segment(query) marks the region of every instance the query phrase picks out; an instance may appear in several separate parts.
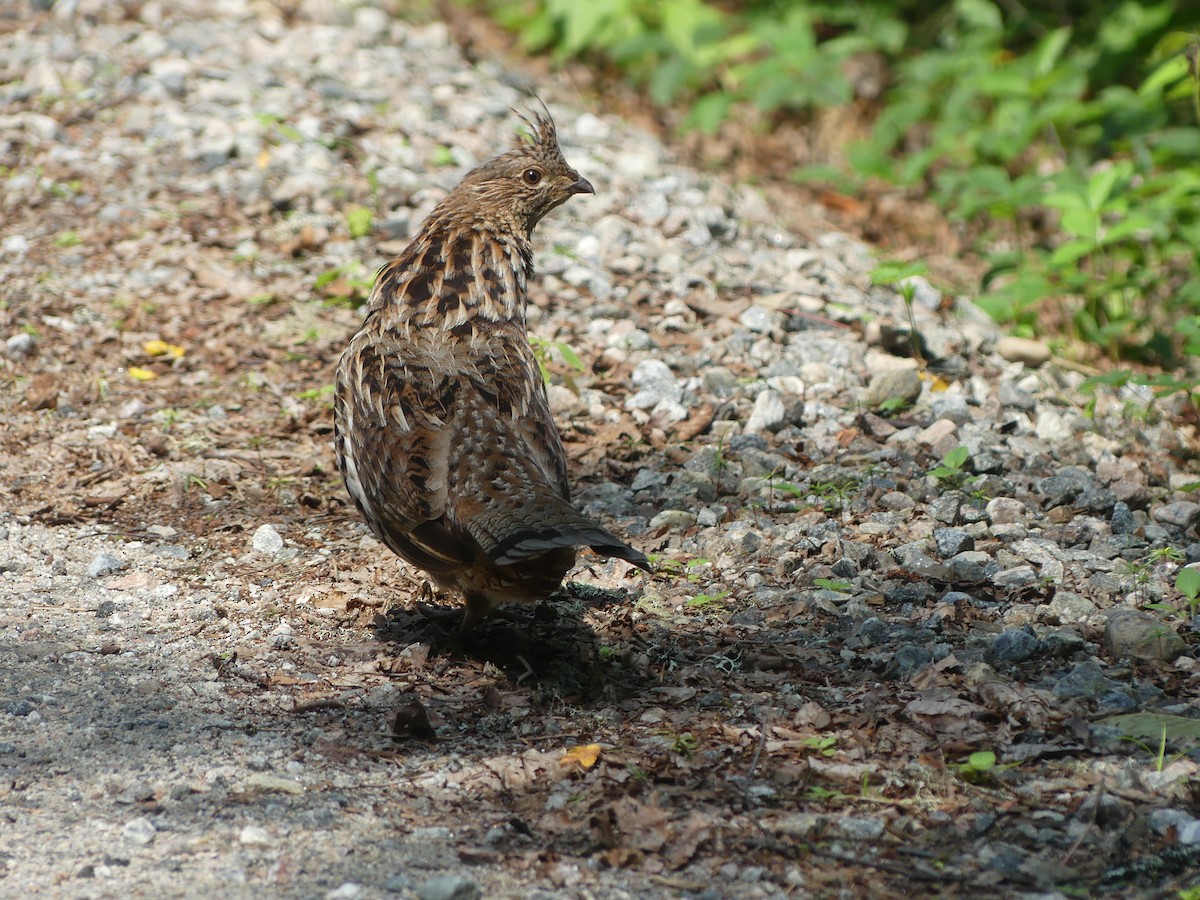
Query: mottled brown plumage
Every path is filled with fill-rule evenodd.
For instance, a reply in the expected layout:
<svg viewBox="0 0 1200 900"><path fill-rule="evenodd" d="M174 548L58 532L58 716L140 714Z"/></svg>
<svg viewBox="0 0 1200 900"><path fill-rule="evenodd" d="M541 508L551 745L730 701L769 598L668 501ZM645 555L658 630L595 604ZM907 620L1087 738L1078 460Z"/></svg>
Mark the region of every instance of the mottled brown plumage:
<svg viewBox="0 0 1200 900"><path fill-rule="evenodd" d="M540 601L559 587L580 546L648 568L646 557L570 506L565 456L525 326L526 286L532 275L531 230L544 215L576 193L594 193L591 184L565 163L549 113L526 120L531 136L469 173L428 216L410 246L379 272L368 305L368 316L339 361L335 398L335 445L339 466L349 492L374 534L398 555L466 599L465 631L499 603Z"/></svg>

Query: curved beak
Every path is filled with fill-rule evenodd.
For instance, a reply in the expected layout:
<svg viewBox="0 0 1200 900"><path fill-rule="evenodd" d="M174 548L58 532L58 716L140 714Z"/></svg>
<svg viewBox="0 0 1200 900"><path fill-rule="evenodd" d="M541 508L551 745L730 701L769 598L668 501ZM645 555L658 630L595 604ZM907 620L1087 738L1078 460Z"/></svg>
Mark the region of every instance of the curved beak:
<svg viewBox="0 0 1200 900"><path fill-rule="evenodd" d="M576 180L568 186L568 191L572 194L580 194L585 193L594 195L595 191L592 184L586 179L574 172L576 176Z"/></svg>

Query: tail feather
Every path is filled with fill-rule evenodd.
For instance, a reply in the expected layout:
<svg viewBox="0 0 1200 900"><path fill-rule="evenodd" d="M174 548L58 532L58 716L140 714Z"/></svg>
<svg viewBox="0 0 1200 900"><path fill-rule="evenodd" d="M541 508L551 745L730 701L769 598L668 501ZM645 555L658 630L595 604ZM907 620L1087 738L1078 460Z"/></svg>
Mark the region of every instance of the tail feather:
<svg viewBox="0 0 1200 900"><path fill-rule="evenodd" d="M467 526L490 560L497 565L510 565L531 559L557 549L587 547L602 555L622 559L645 570L650 571L650 563L644 554L624 542L603 527L578 513L575 509L559 498L542 495L534 504L508 511L501 521L485 516L475 518Z"/></svg>

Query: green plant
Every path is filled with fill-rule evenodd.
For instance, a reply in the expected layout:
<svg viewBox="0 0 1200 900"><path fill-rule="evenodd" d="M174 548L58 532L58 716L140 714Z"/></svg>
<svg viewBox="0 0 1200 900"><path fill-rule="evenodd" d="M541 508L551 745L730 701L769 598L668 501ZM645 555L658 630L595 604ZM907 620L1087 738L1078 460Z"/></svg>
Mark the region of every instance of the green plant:
<svg viewBox="0 0 1200 900"><path fill-rule="evenodd" d="M718 604L731 593L727 590L722 590L712 594L705 593L697 594L686 602L688 607L699 609Z"/></svg>
<svg viewBox="0 0 1200 900"><path fill-rule="evenodd" d="M374 216L370 209L360 206L351 208L346 214L347 227L351 237L357 239L368 235L372 232Z"/></svg>
<svg viewBox="0 0 1200 900"><path fill-rule="evenodd" d="M966 761L952 765L964 779L972 783L978 783L991 781L996 773L1015 767L1017 763L998 764L996 754L992 751L978 751L970 754Z"/></svg>
<svg viewBox="0 0 1200 900"><path fill-rule="evenodd" d="M55 246L64 248L76 246L81 243L81 239L76 231L72 230L68 230L61 233L56 237L54 242Z"/></svg>
<svg viewBox="0 0 1200 900"><path fill-rule="evenodd" d="M853 587L851 583L842 580L822 578L814 578L813 581L814 586L837 593L847 593L851 591Z"/></svg>
<svg viewBox="0 0 1200 900"><path fill-rule="evenodd" d="M848 478L836 480L823 480L815 482L810 485L809 492L822 503L823 508L826 513L833 514L841 511L852 496L860 488L860 481Z"/></svg>
<svg viewBox="0 0 1200 900"><path fill-rule="evenodd" d="M944 485L955 488L961 487L967 478L969 473L965 471L964 467L970 458L970 450L964 446L958 446L945 454L939 464L927 473Z"/></svg>
<svg viewBox="0 0 1200 900"><path fill-rule="evenodd" d="M909 336L913 358L924 368L927 364L919 342L914 313L914 299L917 285L911 279L927 274L928 268L924 262L907 263L895 262L885 262L875 267L870 274L872 285L897 284L900 295L905 305L909 326ZM890 398L883 406L897 402L904 403L903 398Z"/></svg>
<svg viewBox="0 0 1200 900"><path fill-rule="evenodd" d="M689 731L685 733L675 736L671 746L671 751L688 759L690 759L694 756L698 743L695 737Z"/></svg>
<svg viewBox="0 0 1200 900"><path fill-rule="evenodd" d="M305 400L315 400L331 396L336 388L333 384L326 384L320 386L304 390L296 395L298 399Z"/></svg>
<svg viewBox="0 0 1200 900"><path fill-rule="evenodd" d="M341 305L357 307L369 296L374 280L372 276L367 275L361 261L345 265L337 266L319 274L314 280L313 289L322 295L327 305Z"/></svg>
<svg viewBox="0 0 1200 900"><path fill-rule="evenodd" d="M555 350L569 368L580 373L586 372L586 367L572 347L563 341L554 341L535 335L529 335L529 342L544 382L550 385L552 377L547 364L554 360ZM563 374L564 383L574 394L579 395L579 389L570 371Z"/></svg>
<svg viewBox="0 0 1200 900"><path fill-rule="evenodd" d="M955 219L986 262L978 303L1000 322L1024 335L1051 333L1064 341L1085 342L1109 355L1172 366L1200 352L1200 280L1191 277L1200 253L1200 79L1194 4L1172 1L1034 5L985 0L946 0L928 5L867 0L720 3L701 0L477 0L517 34L526 50L551 52L556 59L593 59L623 72L658 104L676 106L683 127L714 131L729 118L773 128L779 120L801 120L816 109L854 105L857 115L876 113L864 139L849 146L847 168L818 163L797 168L796 180L829 182L842 192L877 179L931 198ZM872 58L883 63L879 96L855 94L853 73Z"/></svg>
<svg viewBox="0 0 1200 900"><path fill-rule="evenodd" d="M1188 567L1184 567L1178 571L1175 581L1175 587L1184 597L1187 603L1190 615L1194 616L1200 613L1200 570Z"/></svg>
<svg viewBox="0 0 1200 900"><path fill-rule="evenodd" d="M266 133L268 142L277 145L285 141L295 143L303 142L303 135L291 125L287 124L282 116L271 113L257 113L255 117Z"/></svg>
<svg viewBox="0 0 1200 900"><path fill-rule="evenodd" d="M805 739L804 743L806 747L824 757L828 758L834 756L836 752L837 737L833 736L824 736L814 735Z"/></svg>
<svg viewBox="0 0 1200 900"><path fill-rule="evenodd" d="M880 411L889 414L898 413L909 407L912 403L908 399L901 397L890 397L882 402L879 406Z"/></svg>

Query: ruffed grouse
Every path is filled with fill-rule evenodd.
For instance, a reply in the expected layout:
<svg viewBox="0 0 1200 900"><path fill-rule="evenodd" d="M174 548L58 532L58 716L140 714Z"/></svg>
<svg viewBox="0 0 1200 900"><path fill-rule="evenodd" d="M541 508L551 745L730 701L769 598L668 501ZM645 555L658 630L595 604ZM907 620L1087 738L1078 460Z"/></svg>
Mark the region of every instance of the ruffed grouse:
<svg viewBox="0 0 1200 900"><path fill-rule="evenodd" d="M540 601L558 588L582 547L649 569L647 557L571 507L565 454L549 408L543 379L525 330L526 288L532 273L531 230L542 217L577 193L595 193L591 184L567 164L559 148L555 127L548 113L524 120L531 133L510 150L468 173L426 218L411 245L378 272L364 322L339 360L335 395L335 444L339 467L350 495L374 534L395 553L465 599L464 633L500 603Z"/></svg>

